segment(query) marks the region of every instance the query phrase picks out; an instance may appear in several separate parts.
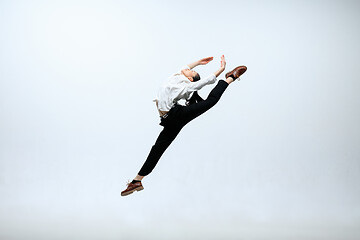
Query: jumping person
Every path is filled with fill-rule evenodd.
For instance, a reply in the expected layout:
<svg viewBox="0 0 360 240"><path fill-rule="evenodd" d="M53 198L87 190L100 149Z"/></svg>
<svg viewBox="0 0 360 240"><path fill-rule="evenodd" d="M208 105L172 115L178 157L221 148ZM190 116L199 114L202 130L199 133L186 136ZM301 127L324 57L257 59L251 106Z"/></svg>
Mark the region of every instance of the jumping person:
<svg viewBox="0 0 360 240"><path fill-rule="evenodd" d="M208 64L214 57L208 57L187 65L180 71L171 76L167 82L159 89L155 102L160 116L160 125L164 127L158 137L142 167L132 182L127 182L127 189L121 192L122 197L128 195L136 191L144 190L141 180L150 173L151 173L162 155L176 137L180 131L185 125L211 108L217 103L229 84L240 77L247 69L245 66L239 66L225 75L226 80L219 80L217 84L209 94L205 101L196 92L206 85L214 83L219 75L225 70L226 62L223 54L219 69L207 78L201 79L198 73L192 70L195 66ZM181 105L177 102L182 99L186 99L186 106Z"/></svg>

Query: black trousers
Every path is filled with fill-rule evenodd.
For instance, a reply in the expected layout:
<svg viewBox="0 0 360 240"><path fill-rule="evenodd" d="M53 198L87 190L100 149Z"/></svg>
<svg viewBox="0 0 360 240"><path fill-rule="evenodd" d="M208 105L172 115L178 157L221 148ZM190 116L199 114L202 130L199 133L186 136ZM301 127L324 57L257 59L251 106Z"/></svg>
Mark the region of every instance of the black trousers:
<svg viewBox="0 0 360 240"><path fill-rule="evenodd" d="M152 172L157 163L162 155L176 137L182 128L188 123L208 110L216 104L228 86L228 83L223 80L219 80L217 84L209 94L206 100L203 100L199 102L186 106L179 105L177 104L169 111L165 117L161 117L160 125L164 127L157 139L155 143L152 147L150 152L145 162L137 175L145 176Z"/></svg>

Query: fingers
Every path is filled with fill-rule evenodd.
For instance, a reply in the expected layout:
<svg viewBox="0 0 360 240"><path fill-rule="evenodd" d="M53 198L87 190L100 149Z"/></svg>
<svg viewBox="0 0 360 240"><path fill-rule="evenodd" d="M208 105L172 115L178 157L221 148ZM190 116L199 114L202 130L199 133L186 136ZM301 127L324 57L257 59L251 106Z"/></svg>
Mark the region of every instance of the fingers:
<svg viewBox="0 0 360 240"><path fill-rule="evenodd" d="M205 63L207 63L213 60L213 57L206 57L208 58L204 58L200 60L200 62ZM222 61L225 65L226 64L225 57L224 55L221 55L221 63Z"/></svg>
<svg viewBox="0 0 360 240"><path fill-rule="evenodd" d="M221 57L222 61L226 64L225 58L223 54Z"/></svg>
<svg viewBox="0 0 360 240"><path fill-rule="evenodd" d="M225 58L223 54L221 57L221 67L224 68L225 68L226 64Z"/></svg>
<svg viewBox="0 0 360 240"><path fill-rule="evenodd" d="M204 58L200 60L199 59L199 63L203 65L208 63L213 60L213 57L206 57L208 58Z"/></svg>

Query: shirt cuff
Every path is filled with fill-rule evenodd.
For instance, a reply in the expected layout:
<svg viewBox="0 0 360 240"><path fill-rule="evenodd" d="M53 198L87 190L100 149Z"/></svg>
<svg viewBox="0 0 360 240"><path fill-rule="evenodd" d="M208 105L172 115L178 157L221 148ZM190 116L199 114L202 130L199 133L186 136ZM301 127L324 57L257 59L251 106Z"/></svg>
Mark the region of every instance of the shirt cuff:
<svg viewBox="0 0 360 240"><path fill-rule="evenodd" d="M217 78L215 74L211 74L209 77L209 82L214 83L216 82Z"/></svg>

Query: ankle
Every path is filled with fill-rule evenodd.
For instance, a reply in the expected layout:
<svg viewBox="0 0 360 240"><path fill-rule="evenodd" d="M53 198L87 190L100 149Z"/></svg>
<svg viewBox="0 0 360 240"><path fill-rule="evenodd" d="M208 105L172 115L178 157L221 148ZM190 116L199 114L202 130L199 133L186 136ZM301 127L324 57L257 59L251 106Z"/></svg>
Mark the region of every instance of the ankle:
<svg viewBox="0 0 360 240"><path fill-rule="evenodd" d="M138 175L133 179L136 180L141 181L144 177L145 176Z"/></svg>
<svg viewBox="0 0 360 240"><path fill-rule="evenodd" d="M233 82L234 80L232 77L228 77L228 79L227 77L225 81L229 84Z"/></svg>

